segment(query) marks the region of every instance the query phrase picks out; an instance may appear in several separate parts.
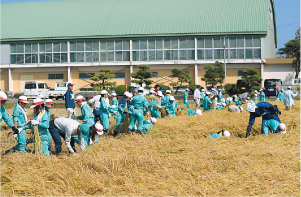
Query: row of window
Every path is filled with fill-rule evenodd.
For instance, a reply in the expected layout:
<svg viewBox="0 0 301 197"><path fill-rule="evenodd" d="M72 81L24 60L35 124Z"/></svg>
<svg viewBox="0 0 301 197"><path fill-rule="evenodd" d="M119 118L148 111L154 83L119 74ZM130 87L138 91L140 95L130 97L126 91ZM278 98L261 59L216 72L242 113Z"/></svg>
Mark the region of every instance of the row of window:
<svg viewBox="0 0 301 197"><path fill-rule="evenodd" d="M197 60L213 60L224 59L224 45L226 49L226 59L261 59L261 41L259 37L231 37L224 40L221 36L220 38L197 38ZM195 39L191 38L181 38L177 39L150 39L132 40L132 61L157 61L180 60L195 60ZM130 40L110 40L106 41L100 40L98 41L88 41L70 42L70 62L115 62L130 61ZM68 62L67 57L67 42L51 42L47 43L30 43L10 44L11 59L11 64L25 64L48 63L64 63Z"/></svg>

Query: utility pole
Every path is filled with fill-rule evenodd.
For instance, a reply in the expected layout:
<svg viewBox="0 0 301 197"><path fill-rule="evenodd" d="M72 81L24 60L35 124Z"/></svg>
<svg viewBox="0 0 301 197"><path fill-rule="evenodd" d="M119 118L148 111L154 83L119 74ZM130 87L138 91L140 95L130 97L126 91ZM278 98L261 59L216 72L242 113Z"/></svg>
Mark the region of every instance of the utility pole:
<svg viewBox="0 0 301 197"><path fill-rule="evenodd" d="M226 49L225 43L226 37L224 37L224 68L225 72L224 70L225 76L225 86L227 84L226 79L226 58L225 47Z"/></svg>

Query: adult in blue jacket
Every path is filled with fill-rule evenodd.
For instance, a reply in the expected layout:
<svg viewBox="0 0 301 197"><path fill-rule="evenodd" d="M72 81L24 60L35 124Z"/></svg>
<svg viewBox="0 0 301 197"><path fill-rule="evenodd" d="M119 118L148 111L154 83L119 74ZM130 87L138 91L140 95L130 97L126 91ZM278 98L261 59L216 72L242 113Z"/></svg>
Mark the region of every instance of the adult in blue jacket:
<svg viewBox="0 0 301 197"><path fill-rule="evenodd" d="M266 121L272 119L273 119L281 123L281 122L277 114L281 114L276 105L273 105L267 102L259 102L256 106L254 102L250 100L247 104L246 107L246 111L249 111L250 113L249 124L247 128L246 136L247 138L250 134L252 127L253 126L255 122L255 118L260 117L262 117L262 127ZM261 129L261 133L264 134L263 127Z"/></svg>
<svg viewBox="0 0 301 197"><path fill-rule="evenodd" d="M84 97L82 95L78 95L80 96L77 96L75 101L77 104L77 105L81 107L81 111L82 115L77 117L78 120L82 120L82 123L80 127L80 135L82 139L84 139L85 146L88 147L90 139L89 128L96 123L94 123L94 116L90 107L86 102L82 102L84 101Z"/></svg>
<svg viewBox="0 0 301 197"><path fill-rule="evenodd" d="M138 90L138 95L134 96L130 103L133 107L133 112L128 130L128 133L134 132L135 131L134 127L137 120L139 125L137 131L138 129L138 133L142 133L143 123L143 119L144 109L148 108L148 102L146 98L142 95L144 90L141 86Z"/></svg>
<svg viewBox="0 0 301 197"><path fill-rule="evenodd" d="M74 119L76 118L75 105L74 94L72 90L73 90L73 84L69 83L68 84L68 89L65 94L65 105L67 112L67 118L71 118Z"/></svg>
<svg viewBox="0 0 301 197"><path fill-rule="evenodd" d="M17 144L14 148L14 150L18 150L24 153L26 153L26 149L25 151L26 145L26 130L21 128L27 123L27 117L26 104L28 104L27 97L25 96L20 96L17 103L15 108L14 109L12 117L13 117L14 126L20 130L16 137L17 143Z"/></svg>

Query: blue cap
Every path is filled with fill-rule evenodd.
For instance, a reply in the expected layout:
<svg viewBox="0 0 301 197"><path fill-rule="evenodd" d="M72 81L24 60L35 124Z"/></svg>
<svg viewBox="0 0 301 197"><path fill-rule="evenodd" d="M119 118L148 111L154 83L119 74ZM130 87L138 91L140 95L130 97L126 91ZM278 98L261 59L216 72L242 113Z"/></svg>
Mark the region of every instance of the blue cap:
<svg viewBox="0 0 301 197"><path fill-rule="evenodd" d="M68 83L67 87L73 86L75 84Z"/></svg>
<svg viewBox="0 0 301 197"><path fill-rule="evenodd" d="M200 84L199 86L198 84L197 88L201 88Z"/></svg>
<svg viewBox="0 0 301 197"><path fill-rule="evenodd" d="M133 90L134 92L138 91L138 88L136 88Z"/></svg>

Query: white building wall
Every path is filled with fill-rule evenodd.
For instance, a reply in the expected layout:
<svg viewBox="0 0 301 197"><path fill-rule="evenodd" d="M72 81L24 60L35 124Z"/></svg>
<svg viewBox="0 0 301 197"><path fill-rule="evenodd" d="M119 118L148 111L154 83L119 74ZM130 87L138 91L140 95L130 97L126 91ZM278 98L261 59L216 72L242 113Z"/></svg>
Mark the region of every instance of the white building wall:
<svg viewBox="0 0 301 197"><path fill-rule="evenodd" d="M265 65L264 70L264 79L281 79L283 83L283 85L291 85L292 81L295 76L295 69L290 66L292 65L276 65L268 64L270 65Z"/></svg>

